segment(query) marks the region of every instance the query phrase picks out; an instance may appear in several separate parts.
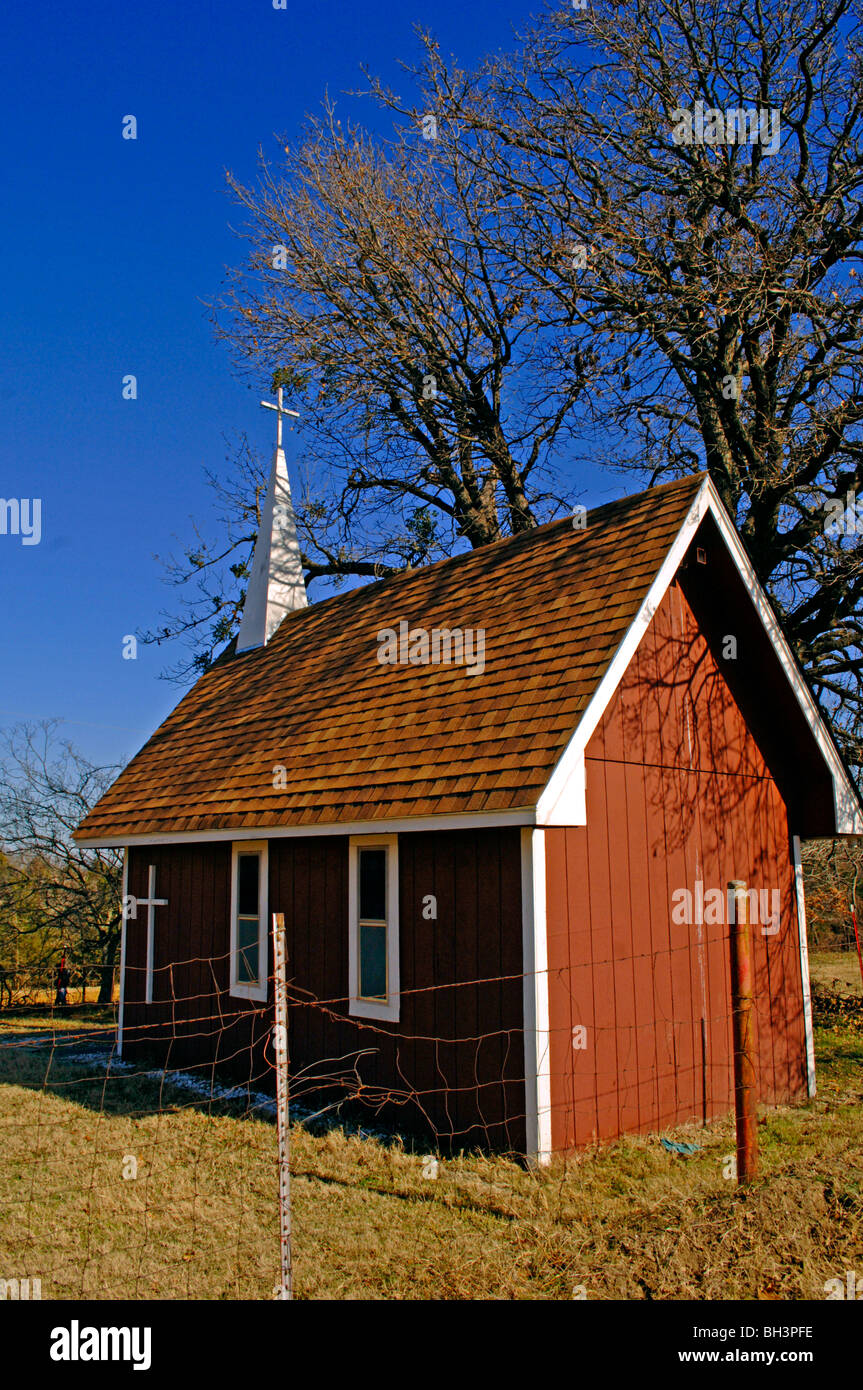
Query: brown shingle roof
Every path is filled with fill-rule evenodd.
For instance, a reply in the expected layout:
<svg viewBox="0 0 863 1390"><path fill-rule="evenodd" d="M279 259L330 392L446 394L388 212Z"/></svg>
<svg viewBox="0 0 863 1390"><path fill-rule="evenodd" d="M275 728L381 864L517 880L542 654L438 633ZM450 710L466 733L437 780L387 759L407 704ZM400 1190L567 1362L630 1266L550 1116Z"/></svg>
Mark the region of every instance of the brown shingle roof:
<svg viewBox="0 0 863 1390"><path fill-rule="evenodd" d="M504 542L347 592L288 615L266 647L218 662L204 674L84 820L75 835L83 840L263 827L291 827L533 807L685 519L703 476L698 475L592 510L582 532L561 520ZM397 627L401 618L413 627L485 629L485 670L477 675L455 665L380 665L377 631ZM274 769L281 764L287 771L287 788L274 791Z"/></svg>

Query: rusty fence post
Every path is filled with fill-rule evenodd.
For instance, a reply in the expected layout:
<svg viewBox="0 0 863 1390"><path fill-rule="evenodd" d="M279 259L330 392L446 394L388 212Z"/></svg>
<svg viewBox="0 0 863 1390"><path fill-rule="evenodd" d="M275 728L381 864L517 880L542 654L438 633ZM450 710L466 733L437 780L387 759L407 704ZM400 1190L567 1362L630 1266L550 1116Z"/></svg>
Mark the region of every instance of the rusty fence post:
<svg viewBox="0 0 863 1390"><path fill-rule="evenodd" d="M280 1283L275 1292L279 1300L292 1300L293 1294L291 1212L290 1183L290 1149L286 961L285 922L283 913L272 913L272 928L274 955L274 978L275 1016L273 1034L276 1071L278 1152L279 1166L280 1262Z"/></svg>
<svg viewBox="0 0 863 1390"><path fill-rule="evenodd" d="M735 880L728 883L732 995L737 1171L738 1184L744 1185L756 1178L758 1168L757 1087L753 1001L754 989L754 967L746 885L743 881Z"/></svg>

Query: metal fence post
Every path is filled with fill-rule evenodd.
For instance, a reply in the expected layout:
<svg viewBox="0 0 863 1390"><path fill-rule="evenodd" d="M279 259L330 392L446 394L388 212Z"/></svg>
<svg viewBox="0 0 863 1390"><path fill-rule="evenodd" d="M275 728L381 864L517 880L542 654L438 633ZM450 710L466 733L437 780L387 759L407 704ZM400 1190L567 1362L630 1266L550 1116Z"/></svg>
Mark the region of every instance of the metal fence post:
<svg viewBox="0 0 863 1390"><path fill-rule="evenodd" d="M757 1090L753 1005L754 977L751 928L749 918L746 883L735 880L728 883L732 991L737 1177L739 1184L747 1184L757 1176L758 1156L757 1114L756 1110Z"/></svg>
<svg viewBox="0 0 863 1390"><path fill-rule="evenodd" d="M272 920L274 955L274 988L275 1000L274 1045L276 1065L277 1121L279 1162L279 1193L281 1280L278 1293L278 1299L288 1300L293 1298L292 1271L290 1184L289 1090L288 1067L287 1008L285 924L283 913L272 913Z"/></svg>

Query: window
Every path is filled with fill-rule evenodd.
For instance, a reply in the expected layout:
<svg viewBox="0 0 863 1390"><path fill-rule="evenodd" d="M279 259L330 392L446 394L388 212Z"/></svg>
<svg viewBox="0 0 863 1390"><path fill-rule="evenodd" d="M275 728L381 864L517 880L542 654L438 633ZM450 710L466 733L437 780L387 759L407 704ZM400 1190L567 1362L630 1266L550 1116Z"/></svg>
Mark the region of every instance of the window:
<svg viewBox="0 0 863 1390"><path fill-rule="evenodd" d="M266 1001L268 990L267 881L267 846L265 842L236 842L232 849L231 974L230 993L236 997Z"/></svg>
<svg viewBox="0 0 863 1390"><path fill-rule="evenodd" d="M398 873L397 836L351 836L349 854L349 931L349 1011L350 1015L399 1021L399 974Z"/></svg>

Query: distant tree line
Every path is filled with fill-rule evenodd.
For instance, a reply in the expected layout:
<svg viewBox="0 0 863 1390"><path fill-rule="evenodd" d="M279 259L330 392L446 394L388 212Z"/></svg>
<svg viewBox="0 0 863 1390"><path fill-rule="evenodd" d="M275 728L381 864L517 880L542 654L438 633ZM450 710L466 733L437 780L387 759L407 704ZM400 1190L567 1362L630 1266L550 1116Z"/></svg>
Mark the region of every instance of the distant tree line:
<svg viewBox="0 0 863 1390"><path fill-rule="evenodd" d="M110 1003L122 929L122 851L82 848L73 842L72 831L121 769L95 766L58 735L59 720L19 724L0 734L0 972L8 980L17 973L22 983L40 977L48 981L55 975L61 954L66 953L73 977L83 963L96 967L99 980L99 1002Z"/></svg>

